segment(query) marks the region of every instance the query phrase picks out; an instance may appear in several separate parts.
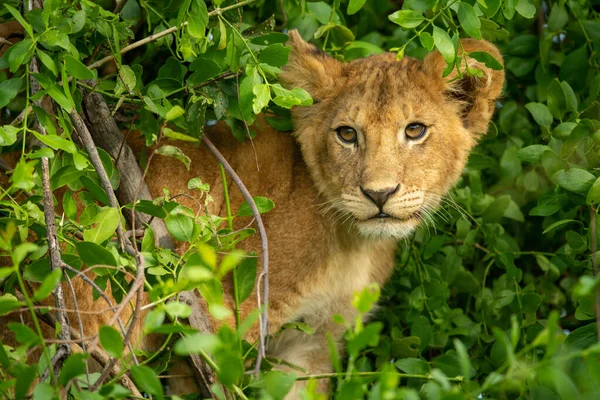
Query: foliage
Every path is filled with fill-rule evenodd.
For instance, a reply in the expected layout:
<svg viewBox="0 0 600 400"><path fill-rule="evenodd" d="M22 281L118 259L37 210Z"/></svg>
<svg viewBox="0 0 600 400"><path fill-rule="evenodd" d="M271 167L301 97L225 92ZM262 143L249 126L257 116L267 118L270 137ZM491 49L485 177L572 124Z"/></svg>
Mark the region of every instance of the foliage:
<svg viewBox="0 0 600 400"><path fill-rule="evenodd" d="M424 227L398 249L398 271L385 288L370 287L356 295L353 305L365 316L380 297L381 306L372 322L337 320L347 326L347 360L332 350L335 398L469 399L474 398L592 399L600 397L596 322L599 282L594 271L599 225L596 215L600 201L599 10L594 1L470 0L406 0L400 4L379 0L355 0L330 2L181 0L128 0L118 15L111 12L111 2L45 0L43 8L26 12L18 1L8 1L0 11L2 17L20 22L24 36L0 56L1 151L21 153L0 196L0 250L10 261L0 268L0 315L45 301L62 274L50 270L42 197L42 159L49 159L51 187L63 208L56 221L63 262L76 270L92 267L98 288L110 288L118 302L131 290L137 259L121 249L114 238L123 211L112 206L88 154L73 140L72 112L81 112L84 89L102 93L115 114L127 116L153 149L141 161L149 163L154 155L171 157L189 167L190 159L171 143L175 140L199 141L205 126L223 119L240 141L257 134L251 126L260 112L275 129L290 130L289 108L312 103L309 95L300 89L284 89L276 80L289 55L284 29L295 28L338 59L350 60L391 49L401 56L421 57L436 47L452 68L461 62L459 36L495 41L505 56L507 84L492 127L472 155L462 181L432 225ZM161 353L135 352L142 363L125 354L122 333L106 325L99 330L99 343L107 354L119 361L120 374L128 373L140 391L160 399L165 394L157 376L166 373L170 360L197 353L211 364L224 388L234 396L280 399L298 376L270 369L274 360L264 363L260 378L243 372L258 356L255 347L241 338L251 321L239 321L237 327L223 327L214 335L200 334L181 322L192 312L186 303L170 300L183 290L198 287L215 318L223 318L229 312L222 304L221 277L234 270L237 306L248 299L256 278L256 258L235 250L236 244L255 232L250 228L233 232L232 219L252 213L247 205L229 212L226 219L185 208L167 190L162 198L123 205L163 220L173 238L192 244L183 256L154 246L153 231L147 226L139 244L146 266L146 289L154 306L143 322L143 332L165 334ZM71 354L58 373L33 386L33 381L43 374L59 346L42 341L39 321L32 327L16 322L8 325L20 343L0 346L0 393L9 398L22 398L33 388L33 399L59 397L64 387L75 398L125 398L130 392L115 378L94 385L100 374L86 372L89 354ZM98 152L113 187L119 186L120 174L108 153ZM201 206L209 202L208 185L195 178L188 183ZM491 68L502 68L489 54L472 54ZM56 104L52 115L37 102L46 95ZM307 384L307 399L318 398L314 378ZM39 362L26 359L33 347L44 350ZM129 51L127 45L154 34L159 36ZM275 206L263 198L256 200L262 213ZM100 59L113 54L116 68L107 68ZM33 56L40 61L39 73L29 71ZM229 254L217 262L216 248ZM215 397L225 398L221 388L214 386ZM9 122L24 109L23 121ZM310 329L300 324L289 329ZM32 92L35 81L42 89Z"/></svg>

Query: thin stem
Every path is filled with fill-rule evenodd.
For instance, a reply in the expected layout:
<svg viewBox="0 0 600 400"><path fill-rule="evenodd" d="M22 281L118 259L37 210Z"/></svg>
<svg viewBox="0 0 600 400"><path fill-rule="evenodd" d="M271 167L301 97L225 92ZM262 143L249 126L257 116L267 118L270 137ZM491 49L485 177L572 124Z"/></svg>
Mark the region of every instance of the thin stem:
<svg viewBox="0 0 600 400"><path fill-rule="evenodd" d="M353 375L355 377L369 377L378 376L384 374L392 374L400 378L431 380L435 378L429 374L415 374L395 373L387 372L375 371L373 372L354 372ZM295 378L300 381L314 379L327 379L340 377L345 375L345 373L326 373L322 374L305 375ZM468 381L464 377L460 376L446 378L451 382L461 382Z"/></svg>
<svg viewBox="0 0 600 400"><path fill-rule="evenodd" d="M233 232L233 219L231 211L231 207L228 189L227 179L225 174L225 170L222 164L219 164L222 182L223 184L224 198L226 205L228 227ZM236 327L239 327L241 324L240 305L239 296L239 290L237 274L233 272L234 295L235 309Z"/></svg>
<svg viewBox="0 0 600 400"><path fill-rule="evenodd" d="M598 275L597 250L597 236L596 221L597 209L593 205L590 209L590 219L592 242L591 244L592 248L592 263L594 275L597 279ZM600 288L595 288L595 315L598 341L600 342Z"/></svg>

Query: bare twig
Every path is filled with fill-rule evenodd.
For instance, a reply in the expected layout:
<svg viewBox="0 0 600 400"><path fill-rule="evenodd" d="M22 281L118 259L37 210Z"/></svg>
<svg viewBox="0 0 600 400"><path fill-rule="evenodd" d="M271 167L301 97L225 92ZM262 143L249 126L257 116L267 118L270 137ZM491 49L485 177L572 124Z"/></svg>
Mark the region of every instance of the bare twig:
<svg viewBox="0 0 600 400"><path fill-rule="evenodd" d="M31 106L29 107L27 107L21 111L17 117L15 117L11 123L11 126L16 126L20 125L23 121L25 117L25 115L30 113L32 110ZM36 83L37 85L37 80Z"/></svg>
<svg viewBox="0 0 600 400"><path fill-rule="evenodd" d="M590 209L590 218L592 246L592 263L594 275L597 279L598 275L597 250L597 236L596 221L597 209L593 205ZM595 288L595 314L597 334L598 341L600 342L600 288Z"/></svg>
<svg viewBox="0 0 600 400"><path fill-rule="evenodd" d="M141 393L127 375L121 375L119 378L121 384L130 391L131 391L133 396L138 397L142 397ZM95 360L102 366L107 365L110 356L101 349L97 349L89 353L92 357ZM38 318L49 326L53 328L55 327L57 322L55 318L52 314L35 311ZM70 327L70 335L72 338L70 342L79 345L82 349L89 348L90 341L86 341L82 346L82 339L74 328ZM113 368L110 375L117 377L120 373L117 368ZM16 292L15 295L21 301L25 298L20 292Z"/></svg>
<svg viewBox="0 0 600 400"><path fill-rule="evenodd" d="M157 40L176 31L180 28L187 25L187 20L179 26L174 26L135 42L121 49L120 54L122 55L132 50ZM255 2L258 0L245 0L238 3L222 8L218 8L208 13L209 17L216 15L219 15L230 10L242 7ZM89 69L95 69L116 58L115 56L109 55L89 65Z"/></svg>
<svg viewBox="0 0 600 400"><path fill-rule="evenodd" d="M118 310L108 324L109 326L114 324L115 320L122 311L125 305L133 298L134 294L137 294L137 298L136 303L132 317L131 317L128 329L123 339L124 344L129 345L131 337L135 328L138 319L143 296L143 283L145 279L145 262L141 253L137 252L136 263L137 271L135 279L130 290L120 304ZM107 364L99 377L89 391L95 391L104 381L110 374L115 364L115 359L111 358ZM92 346L97 346L97 339L92 341Z"/></svg>
<svg viewBox="0 0 600 400"><path fill-rule="evenodd" d="M99 286L82 271L76 269L65 263L61 265L65 269L76 274L96 290L109 306L109 310L116 313L117 308L112 302L108 296ZM126 333L125 329L120 316L117 316L117 322L123 335L127 334ZM137 363L136 357L130 344L128 346L134 360Z"/></svg>
<svg viewBox="0 0 600 400"><path fill-rule="evenodd" d="M73 301L78 324L80 338L84 338L84 333L83 326L78 305L77 297L69 275L65 273L64 275L70 290ZM86 381L89 387L90 384L88 363L86 363L85 367L86 371L85 370L86 376ZM87 353L85 345L85 341L80 344L84 354Z"/></svg>
<svg viewBox="0 0 600 400"><path fill-rule="evenodd" d="M261 319L259 322L259 343L258 352L255 369L255 374L259 375L261 362L265 355L266 343L266 335L268 331L268 294L269 290L268 277L268 242L265 228L261 216L255 203L251 195L235 171L224 157L209 139L206 135L202 135L202 141L204 144L218 161L222 164L225 170L227 171L249 205L255 218L261 240L262 260L263 292L263 304L264 308ZM260 292L260 286L257 291Z"/></svg>
<svg viewBox="0 0 600 400"><path fill-rule="evenodd" d="M46 157L42 157L41 161L44 214L50 266L52 270L58 269L62 272L61 265L62 261L57 236L55 221L55 213L52 190L50 184L50 176L49 159ZM51 369L55 376L57 376L64 362L71 352L71 347L67 344L61 344L57 346L57 350L51 361ZM70 340L69 320L66 312L62 311L57 311L57 320L60 326L60 330L58 334L59 339L64 340ZM35 94L40 88L38 83L33 77L33 73L39 73L39 68L37 59L34 55L30 63L30 85L32 94ZM55 304L58 309L62 309L66 308L62 286L59 280L53 291ZM46 134L44 127L38 121L38 129L42 135ZM33 1L29 1L27 5L28 12L34 7ZM38 99L37 106L41 106L41 102ZM43 378L46 373L44 371Z"/></svg>
<svg viewBox="0 0 600 400"><path fill-rule="evenodd" d="M98 175L103 188L108 195L110 206L119 211L119 206L112 185L103 165L97 150L96 146L88 129L80 115L79 115L74 108L70 115L70 116L74 126L78 133L81 140L89 155L90 160ZM117 235L119 239L119 243L122 251L125 251L125 238L123 228L119 217L119 224L117 228Z"/></svg>

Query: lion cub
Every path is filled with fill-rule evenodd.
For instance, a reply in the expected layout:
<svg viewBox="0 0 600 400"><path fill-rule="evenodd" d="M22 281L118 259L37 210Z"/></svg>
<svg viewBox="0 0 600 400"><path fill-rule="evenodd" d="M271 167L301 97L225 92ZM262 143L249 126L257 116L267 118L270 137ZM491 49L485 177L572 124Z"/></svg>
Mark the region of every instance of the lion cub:
<svg viewBox="0 0 600 400"><path fill-rule="evenodd" d="M393 271L395 250L399 239L411 234L426 214L436 208L460 176L470 151L487 128L503 86L504 74L467 57L468 66L483 71L482 77L452 74L442 79L446 63L438 51L430 54L422 61L407 57L398 62L394 53L376 55L346 63L339 62L304 41L296 31L291 31L289 44L293 48L281 79L289 87L300 87L312 94L314 105L293 109L294 134L278 132L265 126L252 145L238 143L226 129L219 127L207 133L240 175L251 193L273 199L277 207L264 216L270 250L270 283L269 316L270 333L275 334L285 323L302 320L314 328L313 335L286 329L269 340L269 353L306 369L312 374L331 372L326 337L328 331L340 344L344 328L331 322L335 312L352 321L356 314L351 304L352 294L373 282L383 284ZM163 187L169 187L172 193L185 193L188 179L198 176L212 185L213 213L224 215L223 189L217 164L206 149L180 144L192 161L191 172L167 160L158 160L150 168L150 188L154 195L161 195ZM486 41L462 40L464 52L486 51L501 61L501 56L496 47ZM245 242L246 249L260 250L259 237L253 237ZM232 205L241 204L243 197L231 185L230 189ZM242 318L257 306L248 301L242 305ZM232 294L231 283L224 282L226 293ZM460 70L466 70L464 58Z"/></svg>

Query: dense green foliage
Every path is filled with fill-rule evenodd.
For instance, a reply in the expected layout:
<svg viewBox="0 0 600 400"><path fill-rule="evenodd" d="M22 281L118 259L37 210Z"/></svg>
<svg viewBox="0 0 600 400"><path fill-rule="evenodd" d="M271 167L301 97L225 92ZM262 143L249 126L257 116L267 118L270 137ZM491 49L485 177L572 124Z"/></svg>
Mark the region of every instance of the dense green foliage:
<svg viewBox="0 0 600 400"><path fill-rule="evenodd" d="M94 268L96 285L111 288L118 301L129 291L137 259L120 249L114 238L121 212L112 207L86 152L73 142L71 112L81 112L82 90L102 92L111 109L144 135L147 145L159 144L142 162L156 155L172 157L189 166L190 160L170 140L199 141L205 123L223 119L241 141L258 113L267 112L267 122L279 130L290 130L289 108L312 102L305 91L283 89L276 79L289 54L284 30L294 28L338 59L349 60L388 50L419 58L437 47L451 67L462 60L456 56L460 36L494 41L504 54L507 84L493 124L472 155L462 180L435 219L399 247L397 272L386 287L365 289L353 302L361 313L367 313L379 297L380 306L372 322L347 321L347 359L332 352L336 373L333 388L335 398L469 399L473 398L600 399L600 351L596 327L599 281L594 272L600 197L600 54L600 4L593 1L471 0L359 0L324 2L247 0L239 7L232 1L174 0L128 0L118 16L112 13L112 2L45 0L44 8L27 12L19 1L8 1L0 17L19 20L25 34L0 57L0 151L22 153L0 195L0 253L9 257L12 265L0 267L0 316L47 298L63 274L50 269L42 199L41 158L49 159L51 189L63 189L60 201L64 211L56 220L63 261L75 269ZM210 360L223 387L233 396L281 399L296 377L272 370L268 360L259 379L243 371L256 360L256 348L240 339L248 320L210 336L196 333L178 320L189 316L189 305L165 301L181 290L198 287L217 319L224 315L220 279L232 269L236 277L238 302L247 301L255 280L256 260L235 250L236 244L255 231L249 228L231 234L232 218L251 213L245 205L225 220L179 206L168 191L161 199L136 203L137 210L164 220L173 238L193 244L183 256L154 246L152 229L147 228L139 243L146 265L146 289L155 305L142 324L145 333L165 333L163 352L143 355L140 366L123 353L122 333L108 326L99 331L100 345L146 394L160 398L164 391L156 375L166 374L170 359L195 353ZM0 395L22 399L45 369L57 346L42 342L38 328L15 323L8 326L20 342L18 347L0 346ZM36 384L33 399L53 398L64 386L75 399L123 398L130 393L112 378L93 391L86 390L100 374L86 374L87 354L71 354L58 375ZM113 186L118 186L120 174L108 154L100 150L100 157ZM179 29L125 53L126 45L172 27ZM200 205L209 200L207 184L192 179ZM33 104L47 94L54 103L54 116ZM39 362L27 364L27 354L34 346L45 350ZM484 53L471 55L497 69L498 61ZM30 297L16 298L31 283L42 283ZM268 199L258 198L259 209L266 213L274 206ZM11 125L14 116L34 105L21 122ZM114 54L116 69L97 61ZM41 62L39 74L29 70L33 56ZM319 398L311 381L305 398ZM38 82L42 90L32 93L31 78ZM217 262L216 251L231 253ZM86 205L78 215L76 200ZM216 386L215 397L225 398Z"/></svg>

